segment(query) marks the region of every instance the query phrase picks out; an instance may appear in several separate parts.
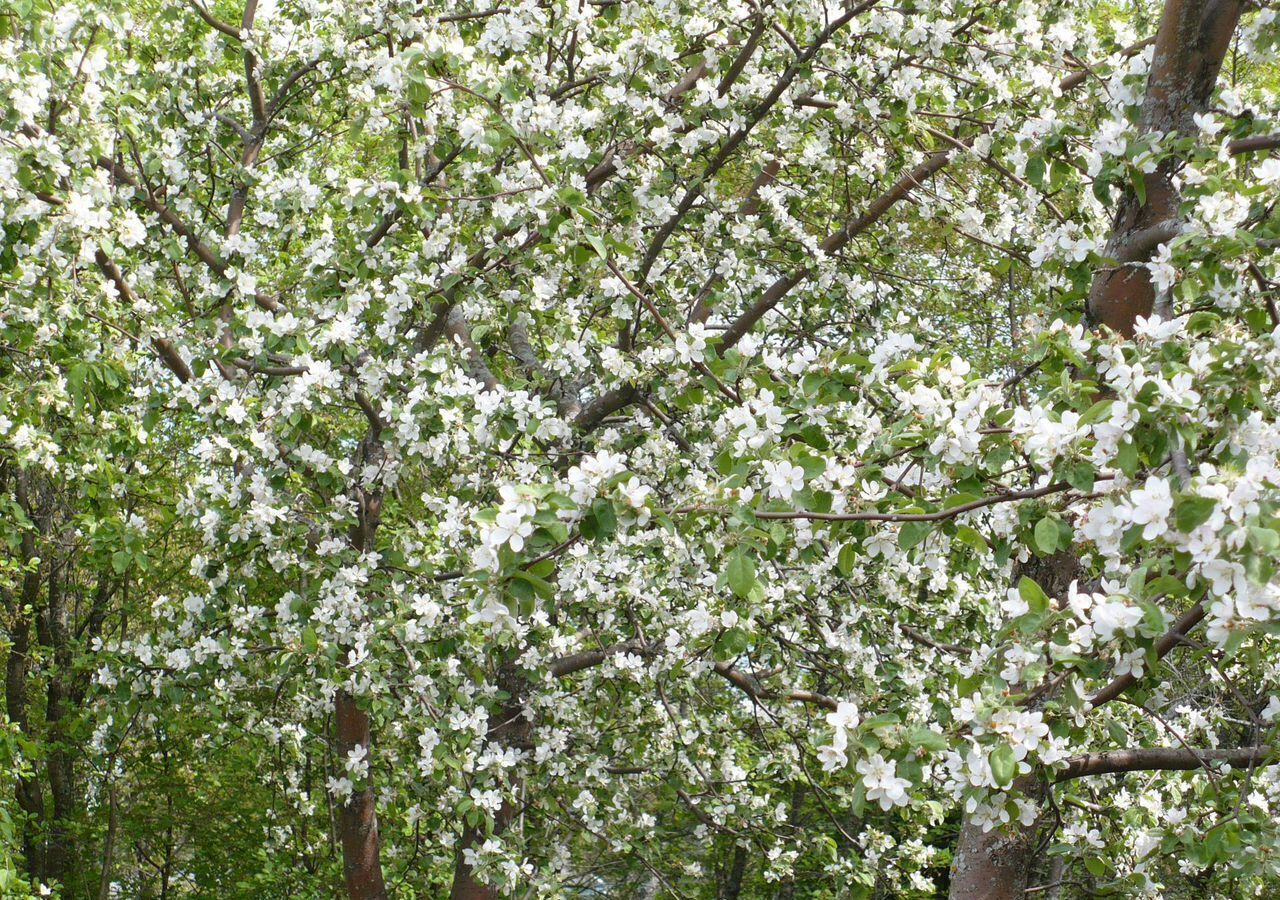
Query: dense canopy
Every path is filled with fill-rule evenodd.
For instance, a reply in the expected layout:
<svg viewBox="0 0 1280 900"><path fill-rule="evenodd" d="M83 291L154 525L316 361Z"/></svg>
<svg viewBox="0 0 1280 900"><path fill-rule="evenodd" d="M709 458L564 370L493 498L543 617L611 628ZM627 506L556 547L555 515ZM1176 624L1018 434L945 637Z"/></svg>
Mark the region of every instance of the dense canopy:
<svg viewBox="0 0 1280 900"><path fill-rule="evenodd" d="M1273 897L1280 893L1280 313L1280 21L1273 3L1241 0L457 0L0 0L0 651L7 663L0 745L0 895L78 898L894 898Z"/></svg>

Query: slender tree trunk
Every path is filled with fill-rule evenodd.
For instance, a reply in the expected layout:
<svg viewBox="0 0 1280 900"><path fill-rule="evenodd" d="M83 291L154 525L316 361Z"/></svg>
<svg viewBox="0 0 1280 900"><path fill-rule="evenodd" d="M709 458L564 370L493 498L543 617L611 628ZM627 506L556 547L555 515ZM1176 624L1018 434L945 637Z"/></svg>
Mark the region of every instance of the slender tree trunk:
<svg viewBox="0 0 1280 900"><path fill-rule="evenodd" d="M76 849L73 843L73 824L78 805L74 777L74 759L68 731L68 716L74 701L72 661L64 581L64 565L54 560L50 566L47 594L45 640L50 649L54 664L48 678L46 709L46 741L48 745L48 776L53 808L49 831L49 842L46 858L46 879L61 882L69 892L75 886L67 884L68 877L76 873Z"/></svg>
<svg viewBox="0 0 1280 900"><path fill-rule="evenodd" d="M793 786L788 815L788 823L793 839L799 835L802 805L806 791L806 786L804 782L796 781ZM784 880L778 889L775 900L793 900L797 881L794 873Z"/></svg>
<svg viewBox="0 0 1280 900"><path fill-rule="evenodd" d="M338 757L336 764L340 766L355 747L364 747L369 765L368 773L340 811L340 828L345 886L350 900L385 900L387 893L380 858L380 848L373 777L370 719L355 698L345 690L339 690L335 699L335 726ZM355 492L358 508L358 520L350 535L350 543L360 554L372 550L380 520L382 496L380 491L367 489L361 486ZM371 423L357 454L357 466L380 463L386 457L380 437L381 426L376 414L371 413Z"/></svg>
<svg viewBox="0 0 1280 900"><path fill-rule="evenodd" d="M747 852L745 847L740 844L735 844L733 856L726 879L722 896L723 900L738 900L741 894L747 861Z"/></svg>
<svg viewBox="0 0 1280 900"><path fill-rule="evenodd" d="M371 777L366 777L363 786L356 789L342 808L340 825L344 864L344 875L348 896L354 900L384 900L387 894L379 858L379 843L376 812L376 798ZM338 693L335 710L339 766L355 747L371 748L369 718L355 699L344 690Z"/></svg>
<svg viewBox="0 0 1280 900"><path fill-rule="evenodd" d="M9 610L11 647L6 662L6 706L8 718L27 739L37 742L38 736L32 733L29 712L27 684L31 663L31 629L40 597L41 579L40 565L32 565L38 556L35 532L28 530L21 537L20 558L26 568L17 601ZM23 845L27 872L33 880L42 881L45 876L45 861L43 828L45 817L43 793L39 775L19 778L16 787L16 801L27 817L23 827ZM40 520L31 497L27 474L19 470L15 476L15 493L17 501L32 522L38 524Z"/></svg>
<svg viewBox="0 0 1280 900"><path fill-rule="evenodd" d="M102 858L102 864L98 890L98 900L110 900L113 862L119 819L119 806L117 786L113 779L108 790L109 806L108 826L104 842Z"/></svg>
<svg viewBox="0 0 1280 900"><path fill-rule="evenodd" d="M30 659L30 620L25 610L19 609L12 624L10 636L11 645L6 664L6 705L9 719L25 737L31 738L26 686ZM25 776L18 779L15 790L17 803L27 817L23 825L23 849L27 872L33 880L42 880L44 873L43 841L40 837L44 815L44 801L38 777Z"/></svg>

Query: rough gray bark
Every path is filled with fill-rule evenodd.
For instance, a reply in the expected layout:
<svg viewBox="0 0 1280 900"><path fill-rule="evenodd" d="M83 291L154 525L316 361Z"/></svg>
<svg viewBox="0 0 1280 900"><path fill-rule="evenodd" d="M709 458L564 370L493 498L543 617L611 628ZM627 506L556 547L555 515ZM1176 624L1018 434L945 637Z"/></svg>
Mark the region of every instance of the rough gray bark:
<svg viewBox="0 0 1280 900"><path fill-rule="evenodd" d="M962 827L951 869L950 900L1021 900L1028 885L1034 859L1036 828L1015 826L1011 829L995 829L984 833L976 823L966 820Z"/></svg>
<svg viewBox="0 0 1280 900"><path fill-rule="evenodd" d="M1037 825L1026 826L1015 824L986 832L967 816L963 820L951 868L949 897L953 900L1011 900L1024 897L1035 862L1035 850L1038 832ZM1044 558L1033 557L1015 569L1014 581L1024 575L1034 579L1051 597L1064 597L1072 581L1079 577L1081 568L1079 559L1072 553L1063 551ZM1033 774L1014 780L1013 791L1038 800L1042 788ZM1042 695L1039 702L1047 698Z"/></svg>

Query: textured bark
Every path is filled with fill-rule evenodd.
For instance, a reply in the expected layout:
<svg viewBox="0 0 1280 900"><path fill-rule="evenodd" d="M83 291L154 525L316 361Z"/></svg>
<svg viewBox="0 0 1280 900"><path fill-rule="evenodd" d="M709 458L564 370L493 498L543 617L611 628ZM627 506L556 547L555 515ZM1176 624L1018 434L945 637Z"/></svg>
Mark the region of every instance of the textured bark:
<svg viewBox="0 0 1280 900"><path fill-rule="evenodd" d="M341 811L341 837L344 865L344 877L348 895L353 900L385 900L387 894L379 857L379 843L376 812L376 797L370 778L365 778L363 787L354 791ZM370 748L369 717L346 691L340 691L336 699L335 714L339 760L345 759L356 746Z"/></svg>
<svg viewBox="0 0 1280 900"><path fill-rule="evenodd" d="M75 872L76 849L73 844L72 826L78 807L74 775L74 761L68 717L76 704L72 668L73 663L62 565L55 562L49 566L44 641L50 649L54 664L48 678L45 720L46 724L46 740L49 746L48 775L52 805L45 875L48 880L55 880L65 885L69 874Z"/></svg>
<svg viewBox="0 0 1280 900"><path fill-rule="evenodd" d="M1244 4L1241 0L1167 0L1157 37L1140 120L1142 133L1195 135L1194 115L1205 111ZM1150 260L1156 248L1175 234L1181 198L1173 179L1180 161L1169 157L1153 172L1143 176L1145 199L1130 186L1116 211L1113 227L1104 255L1119 265L1096 272L1088 300L1088 313L1094 321L1126 336L1132 336L1138 316L1151 316L1156 299L1149 273L1142 264Z"/></svg>
<svg viewBox="0 0 1280 900"><path fill-rule="evenodd" d="M1276 749L1266 744L1234 748L1145 748L1089 753L1069 759L1067 768L1058 774L1056 780L1060 782L1083 777L1139 771L1192 771L1216 764L1227 764L1237 768L1257 767L1268 764Z"/></svg>
<svg viewBox="0 0 1280 900"><path fill-rule="evenodd" d="M1034 860L1035 828L1016 825L1007 830L997 829L984 833L979 825L967 820L963 823L951 871L951 883L949 897L953 900L1021 900L1024 896Z"/></svg>
<svg viewBox="0 0 1280 900"><path fill-rule="evenodd" d="M480 880L465 860L464 854L466 850L475 848L483 844L488 836L484 829L468 826L463 831L455 861L454 876L449 898L453 900L497 900L499 893L497 888ZM515 808L509 801L505 801L495 817L493 835L500 835L510 823L514 816Z"/></svg>
<svg viewBox="0 0 1280 900"><path fill-rule="evenodd" d="M23 609L19 609L10 626L10 648L6 664L6 707L9 720L23 735L30 736L27 690L27 680L30 664L31 632L30 618ZM28 874L34 879L42 879L44 871L43 844L38 835L44 814L44 801L39 779L24 776L18 780L15 790L17 803L27 817L23 825L23 850ZM23 597L27 594L24 584Z"/></svg>
<svg viewBox="0 0 1280 900"><path fill-rule="evenodd" d="M1243 0L1167 0L1157 36L1139 125L1143 133L1189 135L1197 132L1193 116L1206 108L1243 7ZM1086 307L1091 320L1131 337L1138 317L1151 315L1156 299L1153 286L1145 266L1158 246L1176 234L1181 199L1173 180L1179 160L1165 159L1154 172L1143 176L1144 199L1130 187L1119 204L1105 255L1121 265L1096 273ZM1024 897L1034 860L1036 828L1019 826L985 833L966 817L961 830L953 862L950 895L953 900L1011 900ZM1068 553L1039 562L1044 571L1030 573L1051 596L1059 596L1080 564Z"/></svg>
<svg viewBox="0 0 1280 900"><path fill-rule="evenodd" d="M375 794L370 763L369 772L341 810L340 827L345 887L350 900L384 900L388 896L381 865ZM338 758L344 761L354 748L363 747L371 761L371 733L369 716L346 690L339 690L335 699L335 727ZM361 553L374 549L382 504L382 493L360 487L354 491L359 515L349 537L352 548ZM357 464L379 464L386 454L380 438L381 426L376 411L371 411L369 428L356 455Z"/></svg>
<svg viewBox="0 0 1280 900"><path fill-rule="evenodd" d="M986 832L966 815L963 820L951 867L950 900L1003 900L1023 897L1035 863L1037 825L1025 826L1016 823ZM1014 568L1013 577L1015 583L1024 575L1033 579L1052 597L1065 597L1070 584L1081 575L1080 559L1073 552L1061 551L1043 558L1034 556ZM1031 799L1041 799L1042 788L1033 774L1014 780L1013 790ZM1038 705L1048 699L1048 693L1038 697Z"/></svg>

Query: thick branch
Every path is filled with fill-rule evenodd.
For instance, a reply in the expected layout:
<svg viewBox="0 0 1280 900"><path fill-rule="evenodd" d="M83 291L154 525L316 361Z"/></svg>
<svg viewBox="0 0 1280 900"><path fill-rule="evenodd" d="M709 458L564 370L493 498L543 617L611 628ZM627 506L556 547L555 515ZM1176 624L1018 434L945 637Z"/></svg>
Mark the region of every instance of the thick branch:
<svg viewBox="0 0 1280 900"><path fill-rule="evenodd" d="M228 266L216 253L199 239L192 228L170 208L140 185L137 179L122 166L106 156L99 156L96 165L112 174L114 178L132 188L138 193L140 202L157 215L173 231L186 241L188 248L211 270L220 277L226 277ZM259 292L254 295L254 300L260 308L272 312L281 310L280 304L273 298Z"/></svg>
<svg viewBox="0 0 1280 900"><path fill-rule="evenodd" d="M1271 135L1261 135L1238 139L1231 141L1228 146L1229 152L1234 155L1239 155L1251 152L1266 151L1280 148L1280 133Z"/></svg>
<svg viewBox="0 0 1280 900"><path fill-rule="evenodd" d="M1139 125L1141 133L1161 136L1170 134L1186 136L1197 134L1194 116L1206 109L1243 8L1243 0L1167 0L1156 40ZM1145 263L1159 243L1138 236L1151 235L1154 228L1177 220L1182 198L1173 176L1179 160L1172 157L1162 160L1154 171L1143 175L1143 191L1129 187L1118 208L1113 229L1103 256L1129 263ZM1092 320L1126 336L1132 336L1138 317L1151 316L1156 296L1149 272L1138 264L1100 270L1094 276L1086 308Z"/></svg>
<svg viewBox="0 0 1280 900"><path fill-rule="evenodd" d="M1225 763L1237 768L1255 766L1274 752L1274 748L1262 745L1230 749L1213 749L1195 750L1176 748L1158 748L1121 750L1086 754L1068 759L1068 768L1055 777L1058 782L1096 775L1156 770L1188 771L1207 767L1210 763Z"/></svg>
<svg viewBox="0 0 1280 900"><path fill-rule="evenodd" d="M624 653L644 651L644 646L639 640L632 640L599 649L583 651L555 659L548 664L547 670L554 677L561 678L597 666L613 656Z"/></svg>
<svg viewBox="0 0 1280 900"><path fill-rule="evenodd" d="M1206 610L1202 603L1197 603L1179 617L1167 632L1157 641L1154 649L1157 660L1163 659L1181 640L1193 628L1206 616ZM1139 680L1133 674L1129 673L1116 678L1094 695L1089 702L1094 709L1118 697Z"/></svg>
<svg viewBox="0 0 1280 900"><path fill-rule="evenodd" d="M474 380L483 383L486 391L494 390L498 386L498 382L472 339L470 327L458 307L451 307L445 318L445 331L453 342L461 348L468 376Z"/></svg>

